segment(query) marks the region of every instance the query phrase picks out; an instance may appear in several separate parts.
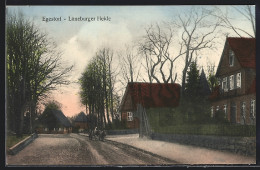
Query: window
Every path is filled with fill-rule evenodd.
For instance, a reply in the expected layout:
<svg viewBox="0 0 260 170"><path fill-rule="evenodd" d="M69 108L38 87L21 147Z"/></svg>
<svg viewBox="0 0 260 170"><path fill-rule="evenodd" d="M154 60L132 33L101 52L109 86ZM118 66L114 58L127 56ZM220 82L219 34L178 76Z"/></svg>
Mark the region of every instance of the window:
<svg viewBox="0 0 260 170"><path fill-rule="evenodd" d="M222 83L222 88L225 92L228 91L227 84L227 77L224 77Z"/></svg>
<svg viewBox="0 0 260 170"><path fill-rule="evenodd" d="M59 128L59 131L62 131L62 128Z"/></svg>
<svg viewBox="0 0 260 170"><path fill-rule="evenodd" d="M223 110L225 114L225 118L227 118L227 104L224 104L223 106Z"/></svg>
<svg viewBox="0 0 260 170"><path fill-rule="evenodd" d="M133 113L131 112L127 112L127 121L133 121Z"/></svg>
<svg viewBox="0 0 260 170"><path fill-rule="evenodd" d="M216 106L216 111L219 111L219 106Z"/></svg>
<svg viewBox="0 0 260 170"><path fill-rule="evenodd" d="M255 99L251 99L250 104L250 118L251 124L255 124L254 125L256 124L256 120L255 118L256 114L255 116L256 112L256 105L255 101L256 103Z"/></svg>
<svg viewBox="0 0 260 170"><path fill-rule="evenodd" d="M240 121L241 119L241 124L245 124L246 122L245 123L246 117L246 104L247 103L243 102L241 104L241 113L240 117L241 115Z"/></svg>
<svg viewBox="0 0 260 170"><path fill-rule="evenodd" d="M236 86L237 88L241 88L241 73L237 73L236 76Z"/></svg>
<svg viewBox="0 0 260 170"><path fill-rule="evenodd" d="M214 107L212 105L211 110L211 118L213 118L214 112Z"/></svg>
<svg viewBox="0 0 260 170"><path fill-rule="evenodd" d="M229 64L230 66L234 66L234 53L231 49L229 52Z"/></svg>
<svg viewBox="0 0 260 170"><path fill-rule="evenodd" d="M232 75L229 77L230 81L230 90L233 90L234 88L234 75Z"/></svg>
<svg viewBox="0 0 260 170"><path fill-rule="evenodd" d="M250 108L250 117L253 119L255 119L255 108L256 110L255 104L255 100L251 99Z"/></svg>

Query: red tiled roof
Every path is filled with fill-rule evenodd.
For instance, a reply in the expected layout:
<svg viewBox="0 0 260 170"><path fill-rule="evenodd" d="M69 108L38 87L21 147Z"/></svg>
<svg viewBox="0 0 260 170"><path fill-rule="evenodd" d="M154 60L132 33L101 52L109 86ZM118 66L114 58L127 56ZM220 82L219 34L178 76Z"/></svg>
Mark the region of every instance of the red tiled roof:
<svg viewBox="0 0 260 170"><path fill-rule="evenodd" d="M128 83L127 89L126 90L125 95L130 94L132 101L134 109L138 108L137 107L137 104L142 104L142 106L146 108L165 107L175 107L179 105L180 95L180 91L181 87L179 84L173 83L167 83L169 84L163 83Z"/></svg>
<svg viewBox="0 0 260 170"><path fill-rule="evenodd" d="M256 66L256 53L255 38L248 38L228 37L227 40L231 48L234 52L239 62L242 67L251 68L255 68Z"/></svg>

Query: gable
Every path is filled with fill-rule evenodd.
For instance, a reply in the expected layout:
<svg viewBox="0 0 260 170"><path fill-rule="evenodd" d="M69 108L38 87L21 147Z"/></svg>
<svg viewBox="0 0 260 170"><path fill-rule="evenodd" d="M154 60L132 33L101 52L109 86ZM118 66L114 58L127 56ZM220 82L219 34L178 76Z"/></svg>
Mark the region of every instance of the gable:
<svg viewBox="0 0 260 170"><path fill-rule="evenodd" d="M242 68L255 68L255 38L238 38L230 37L226 39L226 41L224 47L219 64L217 70L216 75L217 77L233 71L235 71ZM234 62L233 66L229 66L229 52L233 50L234 56Z"/></svg>
<svg viewBox="0 0 260 170"><path fill-rule="evenodd" d="M243 68L255 68L256 60L256 55L255 42L255 38L229 38L227 39L230 47L234 52L236 57L240 64Z"/></svg>

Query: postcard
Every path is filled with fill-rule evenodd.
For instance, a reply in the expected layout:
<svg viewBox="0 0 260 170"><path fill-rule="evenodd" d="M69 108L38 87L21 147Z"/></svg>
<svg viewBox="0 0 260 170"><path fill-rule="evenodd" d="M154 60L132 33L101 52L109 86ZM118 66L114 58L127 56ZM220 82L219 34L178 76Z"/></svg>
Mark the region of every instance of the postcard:
<svg viewBox="0 0 260 170"><path fill-rule="evenodd" d="M5 141L6 151L6 166L154 166L207 165L256 165L256 36L255 5L83 5L6 5L6 71L5 75L6 89L6 137Z"/></svg>

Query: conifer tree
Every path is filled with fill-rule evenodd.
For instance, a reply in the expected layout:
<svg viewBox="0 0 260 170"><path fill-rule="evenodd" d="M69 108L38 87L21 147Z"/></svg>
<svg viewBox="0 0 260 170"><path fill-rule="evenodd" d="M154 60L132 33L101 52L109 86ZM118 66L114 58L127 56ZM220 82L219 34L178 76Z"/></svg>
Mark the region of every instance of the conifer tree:
<svg viewBox="0 0 260 170"><path fill-rule="evenodd" d="M191 64L187 73L187 79L185 91L184 95L182 98L182 103L181 105L183 114L184 114L186 122L189 123L202 123L208 120L209 110L209 104L207 99L209 92L210 92L207 84L205 86L205 83L207 83L205 76L203 69L200 76L198 66L196 60L191 63Z"/></svg>

